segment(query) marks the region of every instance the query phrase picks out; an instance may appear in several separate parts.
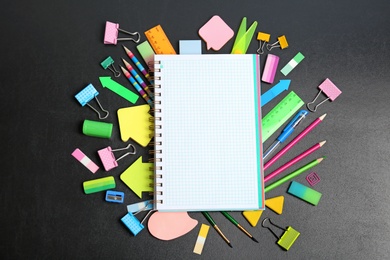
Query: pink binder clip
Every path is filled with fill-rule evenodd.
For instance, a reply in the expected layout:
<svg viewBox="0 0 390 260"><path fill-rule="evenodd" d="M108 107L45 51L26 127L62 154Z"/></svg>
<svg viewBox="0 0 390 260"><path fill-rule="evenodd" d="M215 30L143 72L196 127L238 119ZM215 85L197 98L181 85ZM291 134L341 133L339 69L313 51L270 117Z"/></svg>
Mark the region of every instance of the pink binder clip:
<svg viewBox="0 0 390 260"><path fill-rule="evenodd" d="M104 40L104 44L112 44L116 45L117 43L117 41L126 40L131 40L137 43L140 41L140 34L137 32L132 33L121 29L119 28L119 24L106 21L105 31ZM118 38L118 31L131 35L138 35L138 39L128 38Z"/></svg>
<svg viewBox="0 0 390 260"><path fill-rule="evenodd" d="M128 155L137 153L136 152L136 148L131 144L130 144L126 147L113 150L110 146L109 146L98 151L99 156L103 164L105 170L108 171L118 166L117 160L118 161ZM132 152L128 152L123 155L117 159L115 157L113 152L129 149L131 146L133 150Z"/></svg>
<svg viewBox="0 0 390 260"><path fill-rule="evenodd" d="M318 88L320 89L320 90L317 95L312 102L307 103L307 107L311 112L315 112L318 106L319 106L328 100L333 101L343 92L338 88L337 89L336 85L327 78L324 82L320 84ZM311 110L310 105L314 103L322 92L328 97L315 106L313 110L312 108Z"/></svg>

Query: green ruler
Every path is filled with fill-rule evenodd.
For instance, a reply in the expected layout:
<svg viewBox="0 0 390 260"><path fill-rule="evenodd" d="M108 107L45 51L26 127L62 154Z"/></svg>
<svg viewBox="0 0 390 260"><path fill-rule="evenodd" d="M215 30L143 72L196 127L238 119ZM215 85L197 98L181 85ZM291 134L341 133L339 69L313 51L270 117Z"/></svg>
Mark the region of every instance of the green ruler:
<svg viewBox="0 0 390 260"><path fill-rule="evenodd" d="M271 110L262 120L262 141L263 143L274 133L291 117L301 108L304 103L301 99L295 92L291 91L288 95Z"/></svg>

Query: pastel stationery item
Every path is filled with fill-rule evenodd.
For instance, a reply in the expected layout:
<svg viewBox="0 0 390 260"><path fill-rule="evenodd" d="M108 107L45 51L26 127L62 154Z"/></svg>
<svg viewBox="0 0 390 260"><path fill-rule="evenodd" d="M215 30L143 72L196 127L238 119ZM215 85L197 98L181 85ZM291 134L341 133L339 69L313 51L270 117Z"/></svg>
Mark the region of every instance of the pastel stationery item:
<svg viewBox="0 0 390 260"><path fill-rule="evenodd" d="M292 179L304 172L314 167L323 161L324 158L325 160L325 157L321 157L312 161L298 169L292 172L284 177L269 185L265 187L265 192L267 192L275 188Z"/></svg>
<svg viewBox="0 0 390 260"><path fill-rule="evenodd" d="M121 66L120 66L122 71L125 76L133 86L147 103L153 108L154 106L154 104L150 97L144 90L130 74L128 71Z"/></svg>
<svg viewBox="0 0 390 260"><path fill-rule="evenodd" d="M121 138L122 142L127 142L130 138L136 142L141 146L146 147L154 136L154 132L153 129L149 129L153 126L153 122L149 120L154 118L149 114L150 106L146 104L142 105L123 108L118 109L117 113Z"/></svg>
<svg viewBox="0 0 390 260"><path fill-rule="evenodd" d="M259 48L257 49L257 53L259 54L263 54L264 52L264 47L267 42L269 42L270 38L270 34L262 32L258 32L257 39L259 42Z"/></svg>
<svg viewBox="0 0 390 260"><path fill-rule="evenodd" d="M129 72L124 69L122 69L125 75L133 85L137 82L141 85L142 89L148 94L152 101L153 99L153 93L152 93L147 85L140 76L135 69L131 66L129 62L122 58L122 60L124 64ZM136 82L134 84L134 80L135 78ZM132 78L134 79L131 79Z"/></svg>
<svg viewBox="0 0 390 260"><path fill-rule="evenodd" d="M284 97L268 114L263 117L262 122L262 139L263 143L274 133L285 123L301 108L304 103L300 97L293 91L292 91Z"/></svg>
<svg viewBox="0 0 390 260"><path fill-rule="evenodd" d="M116 185L114 177L110 176L106 177L83 182L83 186L85 194L89 194L106 190L113 189L117 186Z"/></svg>
<svg viewBox="0 0 390 260"><path fill-rule="evenodd" d="M103 88L107 88L116 94L127 100L133 104L135 104L137 101L139 97L137 94L131 91L125 87L115 81L110 78L112 77L99 77L99 79L103 87Z"/></svg>
<svg viewBox="0 0 390 260"><path fill-rule="evenodd" d="M265 201L265 206L272 210L276 213L280 215L283 211L284 200L284 196L278 196L273 198L267 199Z"/></svg>
<svg viewBox="0 0 390 260"><path fill-rule="evenodd" d="M322 147L326 142L325 140L314 145L285 164L274 171L270 173L264 178L264 182L266 182L270 180L278 175L290 167L297 163L301 160L314 152Z"/></svg>
<svg viewBox="0 0 390 260"><path fill-rule="evenodd" d="M151 234L155 237L161 240L171 240L177 238L186 234L192 230L198 223L198 221L190 217L187 212L160 212L158 211L153 213L149 219L148 224L148 229Z"/></svg>
<svg viewBox="0 0 390 260"><path fill-rule="evenodd" d="M160 24L156 26L144 32L155 53L158 54L176 54L176 52Z"/></svg>
<svg viewBox="0 0 390 260"><path fill-rule="evenodd" d="M150 178L151 173L150 168L153 167L153 163L142 163L142 156L141 156L131 165L120 175L120 179L140 198L142 198L142 192L154 192L153 185L153 179Z"/></svg>
<svg viewBox="0 0 390 260"><path fill-rule="evenodd" d="M219 51L234 35L234 31L224 22L220 16L215 15L199 29L198 33L201 38L206 42L206 46L207 50L213 49L215 51Z"/></svg>
<svg viewBox="0 0 390 260"><path fill-rule="evenodd" d="M127 156L131 154L135 154L136 152L136 148L131 144L129 144L129 145L123 148L113 149L109 146L100 150L98 150L98 154L101 160L106 171L108 171L118 166L117 160L118 161ZM130 147L132 148L132 152L127 152L117 159L115 157L114 152L130 149Z"/></svg>
<svg viewBox="0 0 390 260"><path fill-rule="evenodd" d="M254 21L251 26L247 30L247 19L245 16L242 20L232 49L231 54L244 54L246 53L254 34L257 26L257 21Z"/></svg>
<svg viewBox="0 0 390 260"><path fill-rule="evenodd" d="M318 88L320 89L320 90L314 100L308 103L307 102L307 107L310 111L315 112L320 105L329 100L332 101L334 101L342 92L328 77L325 81L320 84ZM310 108L310 105L314 103L322 92L323 93L328 97L322 101L313 108L314 109Z"/></svg>
<svg viewBox="0 0 390 260"><path fill-rule="evenodd" d="M299 232L290 226L289 226L285 229L273 223L269 218L265 218L262 223L262 227L266 228L278 239L277 244L281 247L286 250L289 250L301 233ZM284 231L283 234L279 237L271 228L271 226L265 226L265 224L264 224L267 220L269 221L271 225L275 227Z"/></svg>
<svg viewBox="0 0 390 260"><path fill-rule="evenodd" d="M193 252L197 254L201 255L207 236L210 226L206 225L207 224L202 224L197 238Z"/></svg>
<svg viewBox="0 0 390 260"><path fill-rule="evenodd" d="M127 213L124 217L121 218L122 223L132 232L135 237L139 232L143 230L144 228L143 224L131 213Z"/></svg>
<svg viewBox="0 0 390 260"><path fill-rule="evenodd" d="M284 49L288 47L289 46L285 35L283 35L278 37L278 41L274 42L276 43L271 44L267 44L266 46L268 50L269 51L270 51L274 48L279 47L282 49Z"/></svg>
<svg viewBox="0 0 390 260"><path fill-rule="evenodd" d="M251 211L243 211L242 213L243 215L252 226L255 227L257 224L264 210L255 210Z"/></svg>
<svg viewBox="0 0 390 260"><path fill-rule="evenodd" d="M269 54L268 53L267 58L263 71L262 77L262 81L268 83L272 84L274 80L278 64L279 60L279 57L275 55L271 54Z"/></svg>
<svg viewBox="0 0 390 260"><path fill-rule="evenodd" d="M106 193L105 200L108 202L119 203L123 203L124 201L124 193L119 191L117 191L107 190Z"/></svg>
<svg viewBox="0 0 390 260"><path fill-rule="evenodd" d="M132 51L131 51L123 45L122 46L125 51L127 55L132 61L139 70L152 85L154 84L154 82L151 78L148 72L133 53Z"/></svg>
<svg viewBox="0 0 390 260"><path fill-rule="evenodd" d="M306 179L311 186L315 186L316 184L320 182L320 177L315 173L317 172L312 172L306 176Z"/></svg>
<svg viewBox="0 0 390 260"><path fill-rule="evenodd" d="M114 63L114 61L111 56L108 56L102 63L101 61L101 66L105 69L109 69L114 75L115 77L119 77L121 75L119 71L115 68Z"/></svg>
<svg viewBox="0 0 390 260"><path fill-rule="evenodd" d="M207 220L213 227L217 233L221 236L226 243L232 248L231 242L229 240L222 232L220 228L218 227L216 223L208 212L202 211L204 212L201 212Z"/></svg>
<svg viewBox="0 0 390 260"><path fill-rule="evenodd" d="M144 201L127 205L127 211L131 213L134 213L142 211L152 210L153 208L153 201L151 200L146 200L148 201Z"/></svg>
<svg viewBox="0 0 390 260"><path fill-rule="evenodd" d="M315 190L295 181L292 181L289 188L287 192L290 194L295 196L315 206L318 205L322 195L321 193Z"/></svg>
<svg viewBox="0 0 390 260"><path fill-rule="evenodd" d="M179 43L179 52L181 55L186 54L202 54L201 43L201 41L199 40L180 40Z"/></svg>
<svg viewBox="0 0 390 260"><path fill-rule="evenodd" d="M121 41L130 40L135 42L138 43L140 39L140 34L137 32L130 32L123 30L119 28L119 24L107 21L106 20L104 39L104 44L111 44L116 45L117 43L117 41ZM127 34L133 36L137 36L137 38L118 38L118 35L119 31Z"/></svg>
<svg viewBox="0 0 390 260"><path fill-rule="evenodd" d="M93 173L94 173L100 168L88 157L78 148L77 148L73 151L72 156L75 158L81 163L88 169Z"/></svg>
<svg viewBox="0 0 390 260"><path fill-rule="evenodd" d="M261 105L262 107L268 103L283 92L287 90L288 90L291 80L287 80L281 80L275 85L270 89L268 91L261 95Z"/></svg>
<svg viewBox="0 0 390 260"><path fill-rule="evenodd" d="M153 50L148 41L144 41L144 42L136 46L137 49L144 61L147 66L150 67L154 60L154 56L155 54Z"/></svg>
<svg viewBox="0 0 390 260"><path fill-rule="evenodd" d="M285 76L287 76L305 57L304 56L301 52L298 52L281 70L281 73Z"/></svg>
<svg viewBox="0 0 390 260"><path fill-rule="evenodd" d="M264 165L264 170L268 169L271 165L272 165L301 140L317 126L322 122L326 115L325 113L324 115L323 115L316 119L300 133L282 149L274 156L267 162Z"/></svg>
<svg viewBox="0 0 390 260"><path fill-rule="evenodd" d="M155 210L161 211L234 211L264 209L261 132L260 69L260 56L252 54L203 54L201 55L155 55L155 75L156 79L154 119L154 137L151 162L155 162L154 169ZM236 86L241 86L238 92ZM187 174L183 174L184 167ZM226 104L236 104L231 106Z"/></svg>
<svg viewBox="0 0 390 260"><path fill-rule="evenodd" d="M89 136L101 138L105 138L109 139L111 137L112 133L113 124L104 122L88 120L84 120L82 130L83 134Z"/></svg>
<svg viewBox="0 0 390 260"><path fill-rule="evenodd" d="M108 117L109 113L109 112L102 107L98 99L97 100L97 95L99 95L99 93L92 84L89 84L81 91L77 94L75 96L76 100L83 106L87 105L88 106L99 115L99 119L104 119ZM105 116L101 116L98 110L96 109L91 105L88 103L93 99L95 99L101 110L107 114Z"/></svg>

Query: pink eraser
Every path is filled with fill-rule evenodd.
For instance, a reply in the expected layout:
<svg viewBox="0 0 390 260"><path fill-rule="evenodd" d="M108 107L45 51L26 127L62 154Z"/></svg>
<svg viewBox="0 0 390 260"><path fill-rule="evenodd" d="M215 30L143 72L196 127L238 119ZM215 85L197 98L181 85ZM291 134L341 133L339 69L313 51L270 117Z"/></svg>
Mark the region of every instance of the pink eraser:
<svg viewBox="0 0 390 260"><path fill-rule="evenodd" d="M336 87L336 85L327 78L324 82L320 84L318 88L323 91L324 94L332 101L338 97L342 92L341 90Z"/></svg>
<svg viewBox="0 0 390 260"><path fill-rule="evenodd" d="M98 151L99 156L101 160L106 171L108 171L118 166L118 164L115 158L111 148L110 146L107 147L102 149Z"/></svg>
<svg viewBox="0 0 390 260"><path fill-rule="evenodd" d="M278 66L279 58L278 56L272 54L268 54L267 57L262 76L262 81L268 83L272 84L273 83L276 72Z"/></svg>
<svg viewBox="0 0 390 260"><path fill-rule="evenodd" d="M81 163L88 169L93 173L95 173L99 168L94 162L83 153L80 149L76 148L72 154L72 156L78 160Z"/></svg>
<svg viewBox="0 0 390 260"><path fill-rule="evenodd" d="M119 24L114 23L107 21L106 22L104 40L104 44L112 44L116 45L117 44L117 40L118 34Z"/></svg>

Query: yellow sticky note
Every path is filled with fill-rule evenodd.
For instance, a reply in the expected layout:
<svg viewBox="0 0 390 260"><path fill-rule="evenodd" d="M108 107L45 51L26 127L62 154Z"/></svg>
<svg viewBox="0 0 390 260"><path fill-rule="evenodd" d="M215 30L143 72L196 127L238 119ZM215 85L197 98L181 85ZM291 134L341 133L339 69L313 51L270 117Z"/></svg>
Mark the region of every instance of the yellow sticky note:
<svg viewBox="0 0 390 260"><path fill-rule="evenodd" d="M280 196L276 197L268 199L265 200L265 206L269 208L278 214L282 214L284 202L284 196Z"/></svg>
<svg viewBox="0 0 390 260"><path fill-rule="evenodd" d="M252 210L250 211L245 211L242 213L243 215L252 226L255 227L257 224L263 212L263 210Z"/></svg>
<svg viewBox="0 0 390 260"><path fill-rule="evenodd" d="M140 198L142 198L142 192L149 192L154 191L153 184L153 179L148 177L154 173L150 171L150 167L153 167L153 163L142 163L142 156L141 156L131 165L120 175L120 179Z"/></svg>
<svg viewBox="0 0 390 260"><path fill-rule="evenodd" d="M148 119L153 118L149 113L150 107L147 103L144 105L136 106L118 109L117 114L118 115L119 127L122 141L127 142L130 138L145 148L153 137L154 130L149 128L154 124Z"/></svg>
<svg viewBox="0 0 390 260"><path fill-rule="evenodd" d="M199 254L199 256L202 252L207 235L209 230L210 226L206 225L207 224L202 224L197 238L195 246L193 252Z"/></svg>

